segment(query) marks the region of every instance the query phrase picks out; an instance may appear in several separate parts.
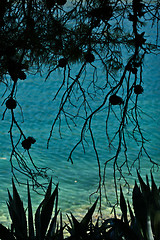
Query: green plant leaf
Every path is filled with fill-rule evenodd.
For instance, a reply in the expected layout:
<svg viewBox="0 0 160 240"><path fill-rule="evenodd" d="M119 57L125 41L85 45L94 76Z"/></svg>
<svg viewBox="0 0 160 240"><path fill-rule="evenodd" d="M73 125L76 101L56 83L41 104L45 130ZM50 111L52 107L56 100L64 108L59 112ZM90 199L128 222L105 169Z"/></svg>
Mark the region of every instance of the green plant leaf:
<svg viewBox="0 0 160 240"><path fill-rule="evenodd" d="M8 189L8 192L9 202L12 202L13 200L11 195Z"/></svg>
<svg viewBox="0 0 160 240"><path fill-rule="evenodd" d="M35 222L36 234L36 238L39 240L43 239L41 237L41 220L40 213L41 205L43 202L43 200L37 209L35 215Z"/></svg>
<svg viewBox="0 0 160 240"><path fill-rule="evenodd" d="M55 217L53 217L48 230L47 234L47 238L53 237L56 233L57 222L57 218L59 211L53 216Z"/></svg>
<svg viewBox="0 0 160 240"><path fill-rule="evenodd" d="M44 198L39 205L36 211L35 216L35 223L36 233L36 237L40 240L44 238L46 231L48 227L48 223L46 221L44 224L45 219L41 219L43 218L42 215L45 215L43 216L49 215L46 211L46 215L45 212L47 207L46 207L50 198L51 198L52 181L52 177L49 184ZM45 229L41 229L43 228L43 224L45 225Z"/></svg>
<svg viewBox="0 0 160 240"><path fill-rule="evenodd" d="M150 187L147 185L145 183L140 175L138 171L137 172L138 177L142 192L146 198L147 200L149 198L150 194Z"/></svg>
<svg viewBox="0 0 160 240"><path fill-rule="evenodd" d="M58 194L58 183L53 193L52 194L49 199L45 198L45 201L43 203L41 213L41 235L42 239L43 239L46 233L49 223L50 222L53 210L54 203L56 198L57 198Z"/></svg>
<svg viewBox="0 0 160 240"><path fill-rule="evenodd" d="M46 203L49 198L50 198L52 189L52 177L50 181L46 192L44 201L46 201Z"/></svg>
<svg viewBox="0 0 160 240"><path fill-rule="evenodd" d="M30 195L29 184L27 181L28 198L28 221L29 235L30 240L33 240L34 238L34 228L33 221L32 206L31 199Z"/></svg>
<svg viewBox="0 0 160 240"><path fill-rule="evenodd" d="M129 203L129 200L128 203L128 207L130 215L131 223L130 221L130 226L133 231L137 234L138 238L138 239L142 239L142 235L140 229L139 230L139 225L137 223L136 219L134 215L131 207Z"/></svg>
<svg viewBox="0 0 160 240"><path fill-rule="evenodd" d="M151 181L152 187L151 191L152 195L152 204L155 206L153 206L155 209L160 210L160 189L158 189L155 183L152 173L151 174Z"/></svg>
<svg viewBox="0 0 160 240"><path fill-rule="evenodd" d="M88 229L84 228L82 224L76 219L72 213L71 214L72 221L70 220L69 220L71 223L71 229L68 225L68 231L69 231L71 235L71 240L72 238L75 239L88 239L86 238L87 232Z"/></svg>
<svg viewBox="0 0 160 240"><path fill-rule="evenodd" d="M59 236L58 240L63 240L64 238L63 233L64 227L63 226L62 213L60 213L60 225Z"/></svg>
<svg viewBox="0 0 160 240"><path fill-rule="evenodd" d="M10 193L8 190L9 200L7 205L9 210L9 211L15 230L16 235L20 237L24 237L22 238L25 239L27 238L27 224L25 212L23 207L23 203L19 195L14 183L13 178L12 180L13 194L13 198L12 198Z"/></svg>
<svg viewBox="0 0 160 240"><path fill-rule="evenodd" d="M78 239L76 240L81 239L87 239L87 233L88 227L87 229L85 225L80 222L74 217L72 213L71 212L72 222L72 228L70 232L71 236L73 239Z"/></svg>
<svg viewBox="0 0 160 240"><path fill-rule="evenodd" d="M130 218L132 222L136 219L135 218L131 207L129 201L127 201L128 205L129 212L130 214Z"/></svg>
<svg viewBox="0 0 160 240"><path fill-rule="evenodd" d="M143 232L144 237L146 237L147 224L148 220L148 214L147 207L145 199L138 186L137 185L136 181L135 184L133 191L133 204L135 215L136 218L139 223L141 228Z"/></svg>
<svg viewBox="0 0 160 240"><path fill-rule="evenodd" d="M98 201L98 197L97 199L90 209L88 211L84 217L81 221L80 223L75 217L74 217L72 213L71 212L72 222L71 220L68 216L68 218L71 225L71 229L68 225L68 230L73 238L74 239L90 239L88 238L87 237L87 232L89 229L89 222L91 222L92 218L92 216L96 207ZM91 234L91 230L90 228L90 232Z"/></svg>
<svg viewBox="0 0 160 240"><path fill-rule="evenodd" d="M151 223L151 219L149 214L148 213L147 223L146 236L146 240L154 240L152 228Z"/></svg>
<svg viewBox="0 0 160 240"><path fill-rule="evenodd" d="M73 230L78 229L79 229L80 225L80 222L76 219L72 213L71 212L72 222L72 228Z"/></svg>
<svg viewBox="0 0 160 240"><path fill-rule="evenodd" d="M97 199L90 209L88 211L84 217L81 221L80 223L83 228L87 228L88 225L92 218L92 216L95 210L98 200L98 197Z"/></svg>
<svg viewBox="0 0 160 240"><path fill-rule="evenodd" d="M159 210L155 212L153 222L153 229L154 235L156 240L159 240L160 238L160 210Z"/></svg>
<svg viewBox="0 0 160 240"><path fill-rule="evenodd" d="M121 186L120 187L120 206L124 220L124 221L127 225L128 222L127 215L127 205L123 194Z"/></svg>
<svg viewBox="0 0 160 240"><path fill-rule="evenodd" d="M148 180L148 175L146 175L146 182L149 189L150 189L149 178Z"/></svg>
<svg viewBox="0 0 160 240"><path fill-rule="evenodd" d="M12 203L7 203L8 208L9 212L12 222L13 229L15 229L15 232L16 238L21 238L19 239L23 238L26 239L24 235L23 237L23 230L19 216L19 215L15 209L14 204Z"/></svg>
<svg viewBox="0 0 160 240"><path fill-rule="evenodd" d="M14 204L19 215L21 223L23 229L23 233L24 235L22 236L27 236L27 224L25 212L23 205L23 203L19 195L14 183L14 182L12 178L13 194L13 198Z"/></svg>
<svg viewBox="0 0 160 240"><path fill-rule="evenodd" d="M154 180L152 172L151 173L151 187L152 185L151 192L151 196L150 207L151 211L150 212L152 225L153 227L153 232L156 240L159 239L160 239L160 192Z"/></svg>
<svg viewBox="0 0 160 240"><path fill-rule="evenodd" d="M152 191L154 192L155 191L156 192L157 191L157 187L154 180L152 172L151 173L151 179Z"/></svg>
<svg viewBox="0 0 160 240"><path fill-rule="evenodd" d="M69 214L66 214L69 222L71 226L71 228L68 224L67 227L67 229L70 234L72 235L73 229L73 223L71 219L68 215Z"/></svg>

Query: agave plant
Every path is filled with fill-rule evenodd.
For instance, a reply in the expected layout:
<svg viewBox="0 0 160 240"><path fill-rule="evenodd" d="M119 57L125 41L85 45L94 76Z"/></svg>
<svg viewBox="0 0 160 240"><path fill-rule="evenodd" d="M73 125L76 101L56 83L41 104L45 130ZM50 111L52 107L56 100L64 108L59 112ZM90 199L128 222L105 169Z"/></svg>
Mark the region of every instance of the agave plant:
<svg viewBox="0 0 160 240"><path fill-rule="evenodd" d="M137 173L140 186L135 182L132 196L133 202L133 209L125 199L123 193L121 186L120 189L120 206L122 214L120 219L117 218L115 213L115 218L110 218L106 220L99 226L99 218L94 225L92 219L98 200L98 198L80 222L71 213L71 217L68 216L69 224L66 224L63 228L62 218L62 214L60 214L60 224L58 224L57 217L59 212L58 207L58 184L55 189L52 194L52 179L50 182L43 201L41 202L36 211L34 221L33 219L32 206L29 187L27 183L28 193L28 212L27 217L23 205L23 203L19 195L15 186L14 181L12 181L13 189L13 198L9 191L9 200L7 204L12 222L12 228L10 230L0 224L0 239L3 240L77 240L160 240L160 188L158 189L155 183L152 173L151 174L151 187L149 183L148 177L146 177L146 184L143 180L138 172ZM64 228L68 229L69 237L64 238Z"/></svg>
<svg viewBox="0 0 160 240"><path fill-rule="evenodd" d="M101 232L103 233L104 239L113 240L159 240L160 238L160 188L158 189L155 183L152 173L151 174L151 187L149 183L148 176L146 178L146 184L143 180L138 172L137 173L140 185L139 187L136 181L134 187L132 196L133 204L133 211L128 201L127 204L120 186L120 206L122 213L121 219L114 218L105 220L101 227ZM128 211L126 211L129 210L129 214ZM128 209L127 207L128 204Z"/></svg>
<svg viewBox="0 0 160 240"><path fill-rule="evenodd" d="M0 239L5 240L34 240L34 239L38 240L42 240L47 239L47 240L56 239L63 240L63 232L62 221L60 221L60 228L57 227L58 205L58 184L55 189L51 194L52 186L52 179L50 182L47 189L45 196L43 200L38 207L35 214L35 219L33 220L32 206L29 187L29 185L27 182L28 194L28 216L26 216L26 212L24 208L23 203L19 195L13 180L12 179L13 193L13 198L8 190L9 200L7 204L9 212L12 222L12 230L8 229L2 225L0 225ZM53 208L54 210L54 215L52 218Z"/></svg>
<svg viewBox="0 0 160 240"><path fill-rule="evenodd" d="M148 176L146 179L146 183L144 182L139 173L138 172L138 177L140 184L140 188L135 182L135 186L133 192L133 204L134 210L138 225L139 225L141 233L143 237L143 239L148 240L153 239L157 240L160 239L160 189L158 189L155 183L152 173L151 174L151 188L148 180ZM143 214L143 219L142 217Z"/></svg>
<svg viewBox="0 0 160 240"><path fill-rule="evenodd" d="M97 237L99 237L98 226L98 220L96 225L93 225L92 220L93 214L95 210L97 204L98 198L88 211L81 221L80 222L74 217L72 213L71 214L71 219L68 215L69 223L70 221L70 226L67 226L68 230L69 234L70 232L70 237L67 238L67 240L91 240L102 239Z"/></svg>
<svg viewBox="0 0 160 240"><path fill-rule="evenodd" d="M60 224L58 224L57 217L59 212L58 207L58 184L52 194L52 179L50 182L47 189L45 196L43 200L39 205L36 211L34 219L33 218L32 206L29 187L29 185L27 182L28 198L28 215L24 208L23 203L19 195L13 180L12 179L13 193L13 198L8 190L9 200L7 204L10 216L12 221L12 225L11 230L0 224L0 239L3 240L53 240L76 239L74 240L83 239L95 239L91 238L91 230L89 235L88 231L92 229L90 229L90 225L92 218L98 199L96 201L93 205L88 211L80 223L76 219L71 213L71 220L68 216L71 226L66 225L63 228L62 218L62 214L60 212ZM65 238L63 233L66 226L67 226L70 237ZM54 209L54 215L52 214Z"/></svg>

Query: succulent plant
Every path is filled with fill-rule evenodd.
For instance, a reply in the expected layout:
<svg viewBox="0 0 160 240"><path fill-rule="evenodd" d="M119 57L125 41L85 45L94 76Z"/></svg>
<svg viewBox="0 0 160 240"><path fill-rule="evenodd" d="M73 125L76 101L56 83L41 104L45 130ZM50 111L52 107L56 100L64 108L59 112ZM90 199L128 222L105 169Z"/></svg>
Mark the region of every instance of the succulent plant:
<svg viewBox="0 0 160 240"><path fill-rule="evenodd" d="M135 184L132 195L133 203L133 207L126 201L121 186L120 189L120 208L122 213L121 218L117 218L116 213L114 218L105 219L100 225L99 221L99 217L94 225L92 219L98 200L97 199L80 222L71 213L71 217L68 216L69 224L63 225L62 218L62 214L60 214L60 223L58 224L57 217L59 213L58 206L58 184L52 194L52 180L51 179L43 200L39 205L36 211L34 220L33 218L32 207L29 186L27 182L28 196L28 206L27 210L28 212L27 216L21 199L16 188L13 180L12 179L13 193L13 198L9 191L9 200L7 204L12 222L12 230L8 229L0 223L0 239L3 240L67 240L160 240L160 190L156 185L151 173L151 188L149 184L148 177L147 175L147 183L145 183L139 173L137 171L138 180L140 184L139 187L136 181ZM64 236L64 229L66 228L70 236ZM52 215L54 209L54 215Z"/></svg>
<svg viewBox="0 0 160 240"><path fill-rule="evenodd" d="M115 240L121 239L128 240L160 240L160 189L158 189L154 181L152 173L151 176L151 188L149 185L148 176L147 179L147 183L145 183L139 173L137 171L138 179L140 184L140 188L136 181L135 184L132 195L133 203L133 211L128 201L128 207L121 188L120 189L120 206L122 213L121 219L114 218L106 220L102 225L103 233L106 229L110 229L105 233L106 239ZM127 210L127 209L129 210L129 215Z"/></svg>
<svg viewBox="0 0 160 240"><path fill-rule="evenodd" d="M68 226L68 232L70 233L70 237L67 239L74 239L78 240L83 239L94 239L94 226L92 224L92 217L96 207L98 200L98 198L88 211L81 221L80 222L74 217L72 213L71 214L71 218L68 217L71 226L72 227ZM93 231L91 233L91 226Z"/></svg>
<svg viewBox="0 0 160 240"><path fill-rule="evenodd" d="M56 236L59 236L63 228L61 225L61 230L57 230L57 226L58 204L58 184L55 189L51 194L52 186L52 178L46 192L45 196L43 200L38 207L35 214L35 219L33 220L32 206L29 187L29 184L27 184L28 192L28 219L24 208L23 203L19 195L13 180L12 179L13 193L13 198L8 191L9 196L9 200L7 204L8 206L9 212L12 222L12 231L0 224L0 239L5 240L32 240L37 239L35 240L40 240L49 239L47 240L56 239L64 239L62 238L56 238ZM53 208L54 210L54 215L52 219Z"/></svg>

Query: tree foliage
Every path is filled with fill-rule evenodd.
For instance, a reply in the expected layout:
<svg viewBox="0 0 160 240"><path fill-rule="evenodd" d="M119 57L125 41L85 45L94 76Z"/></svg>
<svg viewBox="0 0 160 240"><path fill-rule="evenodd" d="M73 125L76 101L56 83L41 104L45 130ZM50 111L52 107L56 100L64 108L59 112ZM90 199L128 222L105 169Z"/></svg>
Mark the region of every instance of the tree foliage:
<svg viewBox="0 0 160 240"><path fill-rule="evenodd" d="M158 54L160 49L158 44L159 8L160 8L159 1L135 0L131 1L111 0L76 0L67 1L59 0L47 0L43 1L35 0L0 0L0 84L5 86L6 90L3 95L3 104L6 108L3 114L3 121L6 114L11 114L11 120L9 130L10 139L12 148L10 160L13 174L16 179L16 170L31 177L34 186L38 185L37 176L47 177L47 168L40 168L34 164L31 154L30 148L36 141L35 136L26 136L16 117L15 109L19 108L22 110L17 98L18 82L23 80L27 81L27 77L30 73L35 74L39 72L42 73L43 65L48 71L44 78L47 82L49 78L57 69L61 69L63 77L61 84L58 89L53 100L56 101L58 94L60 97L60 103L56 116L53 116L53 123L48 137L47 148L52 140L52 135L56 126L61 124L61 119L64 118L68 127L70 128L70 122L76 124L77 119L82 119L81 130L79 140L71 150L67 160L73 162L73 153L80 144L85 152L86 133L89 133L99 168L99 186L97 190L101 192L101 187L105 181L105 170L109 162L113 162L115 187L116 185L116 171L118 170L121 177L124 177L122 169L125 164L129 174L133 165L136 161L140 161L142 154L146 154L152 164L158 166L158 163L154 162L149 155L145 146L146 140L139 122L139 117L142 111L138 106L139 95L143 93L143 63L146 55L153 53ZM109 148L114 148L114 155L105 162L104 177L102 175L100 160L93 131L93 118L101 111L105 111L106 115L106 125L105 130ZM139 147L136 159L129 165L127 152L128 148L127 135L133 138ZM148 27L155 26L157 30L152 43L146 35L144 26L146 23ZM114 132L110 133L108 125L110 118L114 114L117 119L117 127ZM97 63L103 67L104 75L103 81L97 77ZM92 70L93 76L91 80L86 82L85 78L89 67ZM18 129L19 135L18 139L14 140L14 128ZM119 164L117 159L122 152L124 161ZM100 96L100 100L96 107L93 105L95 98ZM25 158L29 159L34 168L30 168ZM17 161L19 167L15 167L13 159ZM79 70L75 73L74 66L78 66ZM124 55L127 51L128 58L124 60ZM61 136L61 129L59 126L59 133ZM9 95L5 95L9 90ZM131 126L130 130L126 127Z"/></svg>

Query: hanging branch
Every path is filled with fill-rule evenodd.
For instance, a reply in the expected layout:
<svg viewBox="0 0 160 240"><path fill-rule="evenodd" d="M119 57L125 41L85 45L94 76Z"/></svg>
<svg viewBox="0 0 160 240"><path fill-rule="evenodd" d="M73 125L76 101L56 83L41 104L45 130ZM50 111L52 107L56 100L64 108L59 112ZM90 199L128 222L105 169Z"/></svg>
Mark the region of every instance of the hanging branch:
<svg viewBox="0 0 160 240"><path fill-rule="evenodd" d="M47 172L48 168L39 168L34 162L32 158L30 148L35 142L34 138L25 136L23 129L19 124L16 118L15 109L18 103L16 96L18 89L18 82L21 80L27 80L27 76L30 70L42 74L42 69L45 65L48 70L45 80L49 81L49 77L58 69L62 69L63 79L52 101L57 101L60 97L60 102L56 116L53 120L47 143L47 149L51 141L54 130L58 125L60 137L61 137L61 128L62 118L64 117L67 128L72 129L71 121L75 127L77 124L76 119L81 119L81 130L79 139L71 150L67 160L74 163L73 154L80 144L85 153L86 134L88 130L97 162L99 174L99 183L96 193L102 194L101 187L105 187L105 178L106 168L109 163L113 164L113 175L117 199L117 174L121 177L127 186L128 183L123 172L123 167L127 167L129 175L133 166L138 160L140 168L140 164L141 157L144 152L154 166L160 166L152 160L147 151L145 144L147 140L143 134L142 127L139 122L140 113L142 113L138 105L139 95L143 93L143 89L142 85L143 81L143 61L146 54L154 53L158 54L160 49L158 42L159 2L157 1L153 4L150 2L140 0L126 1L93 0L89 1L70 1L70 10L65 3L59 6L58 2L34 0L24 1L0 1L0 83L5 84L5 92L3 95L2 105L6 103L6 109L3 114L3 120L5 120L5 115L9 108L11 116L10 131L9 131L12 150L10 160L12 172L15 178L19 181L16 175L16 170L31 178L34 186L39 186L38 177L47 178ZM104 166L104 177L102 174L102 166L97 147L97 143L93 131L93 119L96 114L100 114L101 111L107 111L105 132L108 143L108 148L114 148L113 156L105 161ZM146 43L145 32L140 32L142 24L148 19L152 20L152 25L157 24L157 33L155 37L155 44ZM132 137L139 148L136 159L129 166L128 157L128 136ZM117 121L117 128L113 134L109 133L109 124L112 114ZM19 134L17 141L14 139L15 133L13 128L17 129ZM103 67L104 75L104 81L98 75L102 71L101 66ZM88 69L92 70L92 77L87 78ZM74 65L80 65L79 71L75 72ZM124 60L124 51L127 51L128 59ZM130 123L133 129L130 132L127 128ZM119 161L122 152L125 160ZM8 83L11 78L11 90ZM129 21L129 29L125 29ZM13 159L16 159L17 167L14 163ZM138 131L139 137L135 136ZM5 99L5 94L9 95Z"/></svg>

